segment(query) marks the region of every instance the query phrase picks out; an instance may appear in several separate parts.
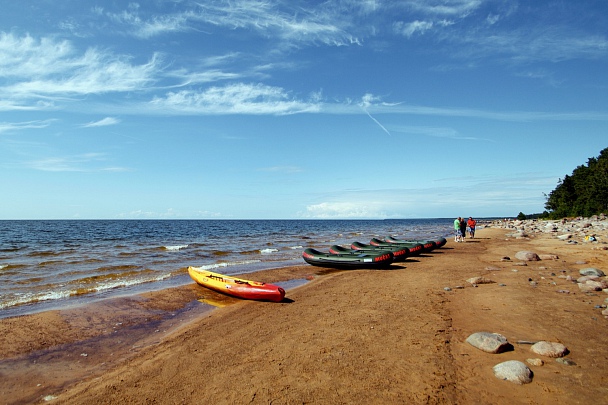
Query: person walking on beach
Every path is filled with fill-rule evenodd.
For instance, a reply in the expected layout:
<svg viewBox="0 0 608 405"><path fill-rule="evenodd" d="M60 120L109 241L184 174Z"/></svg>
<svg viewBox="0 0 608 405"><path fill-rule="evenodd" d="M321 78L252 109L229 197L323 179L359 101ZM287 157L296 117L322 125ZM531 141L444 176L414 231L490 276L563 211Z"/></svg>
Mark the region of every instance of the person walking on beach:
<svg viewBox="0 0 608 405"><path fill-rule="evenodd" d="M463 241L463 237L461 229L461 225L462 219L463 218L459 217L454 220L455 238L455 242L461 242Z"/></svg>
<svg viewBox="0 0 608 405"><path fill-rule="evenodd" d="M474 238L476 225L476 221L471 217L468 218L467 224L469 235L471 238L472 239Z"/></svg>
<svg viewBox="0 0 608 405"><path fill-rule="evenodd" d="M462 242L465 242L466 234L466 223L465 218L460 218L460 229L462 237Z"/></svg>

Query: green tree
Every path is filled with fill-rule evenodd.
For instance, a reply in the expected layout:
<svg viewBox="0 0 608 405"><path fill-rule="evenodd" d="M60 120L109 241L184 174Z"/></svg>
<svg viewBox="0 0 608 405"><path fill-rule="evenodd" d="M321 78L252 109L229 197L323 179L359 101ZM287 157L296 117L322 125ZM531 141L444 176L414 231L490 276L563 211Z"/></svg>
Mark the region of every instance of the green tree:
<svg viewBox="0 0 608 405"><path fill-rule="evenodd" d="M586 165L581 165L575 168L572 173L559 180L557 187L546 196L547 200L545 206L549 218L558 218L578 216L588 216L608 212L608 147L602 150L597 158L589 158Z"/></svg>

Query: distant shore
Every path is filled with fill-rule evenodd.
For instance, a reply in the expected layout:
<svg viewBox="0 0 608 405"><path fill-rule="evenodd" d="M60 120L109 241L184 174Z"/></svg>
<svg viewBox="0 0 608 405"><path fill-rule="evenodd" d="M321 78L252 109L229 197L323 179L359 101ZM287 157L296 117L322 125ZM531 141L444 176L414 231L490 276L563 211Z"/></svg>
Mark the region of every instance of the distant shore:
<svg viewBox="0 0 608 405"><path fill-rule="evenodd" d="M572 223L568 240L558 238L566 228L549 229L548 223L507 221L478 228L475 239L455 244L452 237L444 248L383 270L337 271L304 265L249 274L249 278L270 282L299 279L307 283L288 291L286 303L244 302L208 291L194 284L131 297L117 298L88 306L0 320L0 368L3 403L43 402L56 403L302 403L531 403L548 404L593 403L607 394L605 359L608 345L602 306L607 295L604 291L585 291L578 286L579 270L587 267L608 270L607 235L588 222ZM542 366L529 366L534 372L532 383L520 386L495 378L491 368L501 361L539 357L517 341L557 340L568 347L573 365L568 366L546 357ZM501 333L514 344L514 350L495 355L482 352L465 342L469 335L480 330ZM518 251L532 251L551 259L523 262L514 257ZM466 281L474 277L485 277L489 284L472 284ZM583 234L595 233L595 242L586 242ZM217 310L199 300L219 306Z"/></svg>

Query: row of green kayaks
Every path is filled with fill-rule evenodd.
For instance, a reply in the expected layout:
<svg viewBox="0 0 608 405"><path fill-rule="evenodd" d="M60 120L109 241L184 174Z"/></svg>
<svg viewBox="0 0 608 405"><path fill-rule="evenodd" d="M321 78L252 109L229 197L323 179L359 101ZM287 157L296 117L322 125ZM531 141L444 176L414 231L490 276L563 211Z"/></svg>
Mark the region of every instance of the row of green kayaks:
<svg viewBox="0 0 608 405"><path fill-rule="evenodd" d="M365 244L358 242L353 242L349 248L337 245L330 246L329 253L322 252L313 248L309 248L305 249L302 256L307 263L317 266L344 269L369 268L385 268L394 262L404 261L409 257L417 256L423 253L427 253L442 247L447 243L446 239L442 237L435 240L409 240L399 239L392 237L388 237L382 240L377 238L372 238L369 244Z"/></svg>

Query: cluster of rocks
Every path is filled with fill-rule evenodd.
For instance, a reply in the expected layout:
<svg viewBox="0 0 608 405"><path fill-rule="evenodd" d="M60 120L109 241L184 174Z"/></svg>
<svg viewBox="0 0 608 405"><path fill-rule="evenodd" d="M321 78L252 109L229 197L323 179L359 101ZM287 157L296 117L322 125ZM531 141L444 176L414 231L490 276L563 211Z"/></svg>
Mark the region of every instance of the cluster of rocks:
<svg viewBox="0 0 608 405"><path fill-rule="evenodd" d="M506 337L498 333L482 332L477 332L470 335L466 340L467 343L482 351L493 354L497 354L514 350L513 345L509 343ZM532 382L533 374L532 370L523 362L516 360L510 360L494 365L493 370L494 374L497 378L519 384L526 384ZM563 357L570 353L566 346L558 342L541 341L535 342L519 341L515 343L526 344L531 344L530 351L537 355L555 359L559 362L566 365L575 365L576 363L569 359ZM540 358L529 358L525 361L532 366L543 366L545 361Z"/></svg>
<svg viewBox="0 0 608 405"><path fill-rule="evenodd" d="M537 234L552 234L558 239L566 241L568 243L577 243L581 242L596 243L598 249L608 250L608 246L604 246L608 240L608 217L603 214L587 218L581 217L557 220L516 220L510 219L490 221L485 227L495 227L509 229L513 231L506 236L520 239L533 237Z"/></svg>

